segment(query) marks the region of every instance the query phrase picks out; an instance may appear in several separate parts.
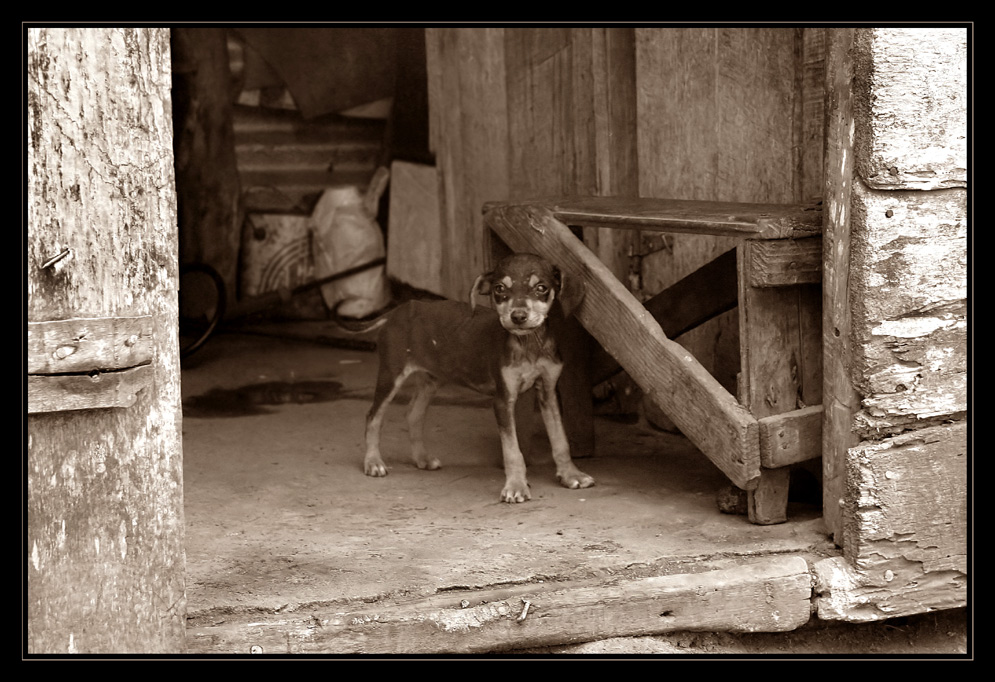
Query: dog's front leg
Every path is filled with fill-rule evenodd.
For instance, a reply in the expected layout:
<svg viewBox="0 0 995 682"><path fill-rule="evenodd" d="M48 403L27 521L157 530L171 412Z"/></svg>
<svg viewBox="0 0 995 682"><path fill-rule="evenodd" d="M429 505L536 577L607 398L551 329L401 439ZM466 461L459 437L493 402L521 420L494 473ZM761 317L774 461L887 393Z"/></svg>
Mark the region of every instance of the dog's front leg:
<svg viewBox="0 0 995 682"><path fill-rule="evenodd" d="M541 378L538 392L540 404L540 410L550 443L553 457L556 467L556 476L562 485L571 489L592 487L595 482L593 478L579 470L572 461L568 439L564 428L555 390L556 381L559 373L559 367L553 372Z"/></svg>
<svg viewBox="0 0 995 682"><path fill-rule="evenodd" d="M527 481L525 460L519 445L514 416L518 393L516 389L503 384L498 388L494 401L494 408L500 436L506 481L501 494L501 501L515 503L527 501L531 497Z"/></svg>

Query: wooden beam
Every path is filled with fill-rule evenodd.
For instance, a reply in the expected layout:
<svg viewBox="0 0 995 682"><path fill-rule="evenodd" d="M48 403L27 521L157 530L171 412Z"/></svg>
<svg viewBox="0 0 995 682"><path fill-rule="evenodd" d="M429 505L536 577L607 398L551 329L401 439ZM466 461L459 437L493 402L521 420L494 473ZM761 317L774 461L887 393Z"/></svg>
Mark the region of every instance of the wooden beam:
<svg viewBox="0 0 995 682"><path fill-rule="evenodd" d="M646 301L643 305L660 325L667 337L673 339L736 307L738 300L735 248L725 253ZM592 350L591 369L592 384L597 384L606 380L622 369L615 359L598 345Z"/></svg>
<svg viewBox="0 0 995 682"><path fill-rule="evenodd" d="M108 372L95 372L91 374L53 375L28 375L28 414L75 410L131 407L137 401L137 393L152 383L154 372L150 364L124 370Z"/></svg>
<svg viewBox="0 0 995 682"><path fill-rule="evenodd" d="M823 329L824 383L822 403L825 407L823 433L823 518L837 545L843 547L844 533L845 464L848 451L858 440L853 431L853 418L860 406L860 400L851 379L853 344L851 337L852 318L850 302L851 200L854 178L854 64L850 55L855 43L856 28L829 29L826 62L826 126L825 193L826 217L824 234Z"/></svg>
<svg viewBox="0 0 995 682"><path fill-rule="evenodd" d="M274 616L252 614L251 619L227 617L224 624L187 628L187 653L205 654L258 652L265 654L301 653L376 654L483 653L587 641L609 637L650 635L681 630L708 630L732 632L783 632L798 628L810 619L811 578L806 561L799 556L779 556L720 570L643 578L610 584L540 583L486 591L444 593L405 603L374 603L355 611L323 613L321 608ZM531 604L523 619L524 599Z"/></svg>
<svg viewBox="0 0 995 682"><path fill-rule="evenodd" d="M823 414L822 405L816 405L759 419L760 429L760 453L762 466L768 468L782 467L819 457L822 453L822 424Z"/></svg>
<svg viewBox="0 0 995 682"><path fill-rule="evenodd" d="M748 490L755 486L759 473L759 427L755 419L684 348L667 338L660 326L643 306L548 208L531 205L503 205L490 204L485 214L485 223L515 250L535 252L556 264L570 277L585 282L587 294L576 312L576 317L604 348L615 357L642 389L674 422L688 438L740 488Z"/></svg>
<svg viewBox="0 0 995 682"><path fill-rule="evenodd" d="M529 200L529 204L545 206L557 220L572 226L597 227L611 227L764 239L800 238L822 234L822 205L793 205L717 202L648 198L602 197L557 197ZM493 204L485 204L485 212Z"/></svg>
<svg viewBox="0 0 995 682"><path fill-rule="evenodd" d="M747 244L750 269L749 274L751 287L778 287L809 283L822 283L822 241L821 237L794 240L751 240Z"/></svg>
<svg viewBox="0 0 995 682"><path fill-rule="evenodd" d="M83 318L28 323L28 374L58 374L88 372L92 370L122 369L149 363L152 358L152 316L134 316L128 317Z"/></svg>

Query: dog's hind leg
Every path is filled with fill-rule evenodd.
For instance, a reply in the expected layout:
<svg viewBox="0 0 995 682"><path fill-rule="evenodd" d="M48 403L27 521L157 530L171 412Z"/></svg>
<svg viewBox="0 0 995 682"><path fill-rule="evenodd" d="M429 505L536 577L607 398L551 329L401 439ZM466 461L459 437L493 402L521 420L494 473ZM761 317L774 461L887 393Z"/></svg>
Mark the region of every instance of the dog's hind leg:
<svg viewBox="0 0 995 682"><path fill-rule="evenodd" d="M433 457L427 457L424 442L424 417L432 398L439 388L439 384L437 380L426 372L418 372L415 376L418 382L416 391L408 406L407 419L412 452L412 458L418 468L432 470L439 469L441 465L440 459Z"/></svg>
<svg viewBox="0 0 995 682"><path fill-rule="evenodd" d="M387 408L399 389L414 370L411 366L405 366L396 376L382 357L374 394L374 399L366 420L366 451L364 459L364 471L367 476L381 477L387 475L387 469L382 459L380 448L380 439L384 416Z"/></svg>

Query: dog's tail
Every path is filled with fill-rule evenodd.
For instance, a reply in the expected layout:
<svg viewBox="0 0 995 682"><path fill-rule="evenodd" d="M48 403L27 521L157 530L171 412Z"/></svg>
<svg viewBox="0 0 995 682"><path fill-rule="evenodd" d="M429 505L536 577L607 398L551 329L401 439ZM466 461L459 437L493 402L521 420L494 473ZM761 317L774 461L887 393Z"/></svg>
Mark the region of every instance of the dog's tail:
<svg viewBox="0 0 995 682"><path fill-rule="evenodd" d="M337 303L331 312L331 316L339 327L348 332L355 334L359 334L376 330L383 326L387 320L387 314L394 306L390 305L368 317L362 318L350 318L344 317L339 314L339 309L347 300L342 300Z"/></svg>

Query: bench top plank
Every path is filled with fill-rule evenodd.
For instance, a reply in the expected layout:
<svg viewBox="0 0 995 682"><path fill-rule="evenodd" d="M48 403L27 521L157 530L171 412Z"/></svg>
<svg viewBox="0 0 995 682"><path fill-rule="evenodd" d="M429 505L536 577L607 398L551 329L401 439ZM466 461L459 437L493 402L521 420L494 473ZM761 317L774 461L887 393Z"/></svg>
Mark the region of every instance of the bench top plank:
<svg viewBox="0 0 995 682"><path fill-rule="evenodd" d="M610 197L555 197L519 201L489 202L483 206L485 214L494 207L514 205L543 207L551 211L556 219L571 226L635 229L653 231L695 233L756 239L773 239L796 238L820 235L822 230L822 208L821 204L795 205L720 202L651 198Z"/></svg>

